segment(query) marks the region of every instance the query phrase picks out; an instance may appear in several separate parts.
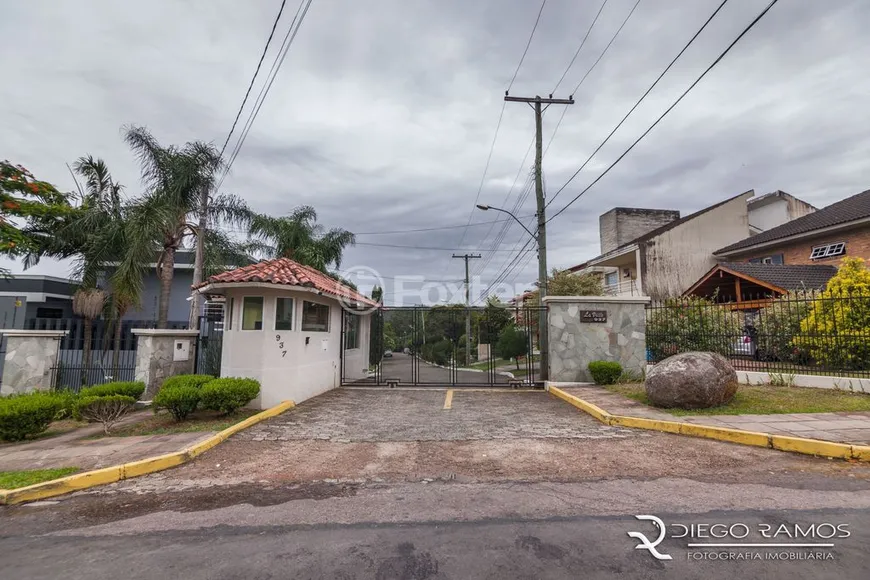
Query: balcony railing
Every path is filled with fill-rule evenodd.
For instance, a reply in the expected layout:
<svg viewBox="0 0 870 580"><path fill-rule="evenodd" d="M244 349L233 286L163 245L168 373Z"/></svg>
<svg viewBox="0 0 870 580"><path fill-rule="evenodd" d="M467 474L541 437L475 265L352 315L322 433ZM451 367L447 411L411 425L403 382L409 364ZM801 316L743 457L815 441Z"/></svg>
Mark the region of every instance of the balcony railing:
<svg viewBox="0 0 870 580"><path fill-rule="evenodd" d="M618 296L638 296L642 295L641 289L638 286L636 280L625 280L614 284L606 285L603 287L605 295Z"/></svg>

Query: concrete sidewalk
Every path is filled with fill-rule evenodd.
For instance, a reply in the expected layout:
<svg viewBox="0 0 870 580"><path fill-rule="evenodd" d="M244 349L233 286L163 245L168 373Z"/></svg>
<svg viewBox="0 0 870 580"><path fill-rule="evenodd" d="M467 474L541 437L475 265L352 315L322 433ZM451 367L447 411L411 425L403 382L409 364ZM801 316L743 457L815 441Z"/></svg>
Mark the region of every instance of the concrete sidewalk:
<svg viewBox="0 0 870 580"><path fill-rule="evenodd" d="M700 425L731 428L749 431L823 440L832 442L865 445L870 444L870 412L841 412L827 413L716 415L675 416L662 410L652 408L600 387L590 386L564 388L563 390L595 405L612 414L671 421L680 421Z"/></svg>
<svg viewBox="0 0 870 580"><path fill-rule="evenodd" d="M212 431L156 435L117 437L85 438L101 433L103 429L101 424L84 427L56 436L30 441L0 445L0 471L10 471L68 467L77 467L83 470L96 469L178 451L213 435ZM121 424L131 423L151 415L151 411L143 411L127 417Z"/></svg>

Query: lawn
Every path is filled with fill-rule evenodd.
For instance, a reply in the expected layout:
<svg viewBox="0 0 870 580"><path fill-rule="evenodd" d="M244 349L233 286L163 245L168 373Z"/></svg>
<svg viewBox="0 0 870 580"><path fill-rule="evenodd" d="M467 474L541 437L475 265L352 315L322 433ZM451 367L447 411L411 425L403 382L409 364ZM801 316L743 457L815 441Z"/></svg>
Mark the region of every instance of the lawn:
<svg viewBox="0 0 870 580"><path fill-rule="evenodd" d="M67 476L79 471L79 468L73 467L68 467L64 468L0 472L0 489L15 489Z"/></svg>
<svg viewBox="0 0 870 580"><path fill-rule="evenodd" d="M166 410L140 421L115 427L108 436L115 437L151 435L162 435L166 434L213 431L221 431L259 412L258 410L248 409L240 409L234 414L227 416L211 411L197 411L182 421L176 421ZM96 438L106 437L102 432L91 437Z"/></svg>
<svg viewBox="0 0 870 580"><path fill-rule="evenodd" d="M723 406L706 409L660 409L676 416L703 415L779 414L784 413L810 413L870 411L870 395L839 390L765 385L754 386L740 385L737 393L730 403ZM649 404L643 385L637 384L619 384L606 387L611 391L617 393L644 404Z"/></svg>

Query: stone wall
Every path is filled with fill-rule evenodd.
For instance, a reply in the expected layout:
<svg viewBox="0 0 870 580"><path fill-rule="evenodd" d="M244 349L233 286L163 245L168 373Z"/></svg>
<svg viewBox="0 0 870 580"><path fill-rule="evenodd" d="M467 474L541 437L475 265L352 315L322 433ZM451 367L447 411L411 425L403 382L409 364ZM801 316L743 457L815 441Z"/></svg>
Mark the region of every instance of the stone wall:
<svg viewBox="0 0 870 580"><path fill-rule="evenodd" d="M60 340L68 331L46 331L14 330L7 329L1 332L5 335L6 345L6 352L3 369L2 382L0 386L0 396L44 390L50 390L53 386L57 363Z"/></svg>
<svg viewBox="0 0 870 580"><path fill-rule="evenodd" d="M157 392L166 378L181 374L190 374L194 372L196 356L196 339L199 331L160 329L133 329L133 334L137 335L138 342L137 346L135 372L135 380L145 382L146 390L142 396L142 400L151 400ZM188 354L186 360L175 360L176 341L187 342Z"/></svg>
<svg viewBox="0 0 870 580"><path fill-rule="evenodd" d="M549 311L549 380L557 382L592 382L588 367L589 362L599 360L619 362L625 371L642 374L646 366L645 323L645 307L650 298L642 297L598 296L570 297L554 296L545 298ZM583 321L580 316L583 311L605 312L606 322Z"/></svg>

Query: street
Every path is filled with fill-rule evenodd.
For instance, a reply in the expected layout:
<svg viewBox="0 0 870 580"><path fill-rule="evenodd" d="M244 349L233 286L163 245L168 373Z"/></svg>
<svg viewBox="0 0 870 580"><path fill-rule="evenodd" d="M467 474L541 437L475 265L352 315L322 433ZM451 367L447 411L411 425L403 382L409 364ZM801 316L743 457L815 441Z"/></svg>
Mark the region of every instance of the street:
<svg viewBox="0 0 870 580"><path fill-rule="evenodd" d="M392 357L384 358L381 364L381 372L382 382L394 379L405 385L417 383L442 385L457 384L461 385L476 384L508 384L510 377L502 374L479 371L443 368L421 360L417 361L417 370L416 381L413 372L414 360L412 356L396 352Z"/></svg>
<svg viewBox="0 0 870 580"><path fill-rule="evenodd" d="M296 409L245 431L191 463L171 470L33 504L1 508L0 546L4 579L77 578L304 578L605 578L620 574L628 578L867 578L870 574L865 548L870 537L870 467L661 433L607 427L543 392L455 391L448 409L446 389L341 389L305 402ZM850 534L827 549L757 549L759 554L775 553L776 560L707 560L698 555L746 550L689 550L685 539L667 537L657 549L673 558L659 561L627 534L633 530L655 539L653 524L634 519L641 514L655 514L668 525L725 523L755 526L846 524ZM821 560L780 559L781 553L830 553Z"/></svg>

